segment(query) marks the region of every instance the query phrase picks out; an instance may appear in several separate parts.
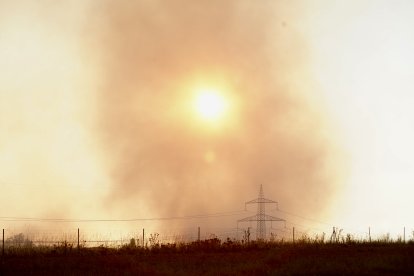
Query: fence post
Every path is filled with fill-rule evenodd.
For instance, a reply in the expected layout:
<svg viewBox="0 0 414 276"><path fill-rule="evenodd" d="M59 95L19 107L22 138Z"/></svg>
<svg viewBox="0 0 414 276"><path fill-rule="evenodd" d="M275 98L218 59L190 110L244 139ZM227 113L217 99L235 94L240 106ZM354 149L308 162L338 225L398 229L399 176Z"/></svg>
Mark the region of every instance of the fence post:
<svg viewBox="0 0 414 276"><path fill-rule="evenodd" d="M79 227L77 230L77 244L78 252L80 250L79 237L80 236L79 233Z"/></svg>
<svg viewBox="0 0 414 276"><path fill-rule="evenodd" d="M403 240L405 244L405 227L404 225L404 229Z"/></svg>
<svg viewBox="0 0 414 276"><path fill-rule="evenodd" d="M295 227L293 227L293 243L295 243Z"/></svg>
<svg viewBox="0 0 414 276"><path fill-rule="evenodd" d="M200 241L200 227L198 227L198 241Z"/></svg>
<svg viewBox="0 0 414 276"><path fill-rule="evenodd" d="M2 256L4 256L4 251L5 237L4 239L5 235L5 231L3 228L2 233Z"/></svg>
<svg viewBox="0 0 414 276"><path fill-rule="evenodd" d="M371 237L370 226L369 229L369 241L371 244Z"/></svg>
<svg viewBox="0 0 414 276"><path fill-rule="evenodd" d="M146 246L145 245L144 241L145 237L145 231L143 227L142 236L142 247Z"/></svg>
<svg viewBox="0 0 414 276"><path fill-rule="evenodd" d="M247 241L249 245L250 242L250 227L248 227L247 234Z"/></svg>

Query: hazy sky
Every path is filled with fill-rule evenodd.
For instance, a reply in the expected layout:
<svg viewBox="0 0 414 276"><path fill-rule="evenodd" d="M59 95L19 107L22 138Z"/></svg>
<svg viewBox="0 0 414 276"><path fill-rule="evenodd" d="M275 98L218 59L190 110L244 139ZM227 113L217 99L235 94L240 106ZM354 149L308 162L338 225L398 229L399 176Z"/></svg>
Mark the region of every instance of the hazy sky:
<svg viewBox="0 0 414 276"><path fill-rule="evenodd" d="M414 4L410 1L184 1L69 1L62 3L51 1L0 1L0 217L80 218L119 218L164 217L242 210L245 202L257 196L259 185L263 184L267 197L278 201L281 209L345 228L348 232L363 233L369 225L381 232L395 232L404 226L411 227L413 203L410 198L414 191L414 145L414 94L414 53ZM222 101L223 111L213 119L204 119L197 104L203 91L210 91ZM220 218L222 227L234 227L238 217ZM192 226L192 221L169 221L170 224ZM305 227L312 222L298 220ZM167 227L149 221L152 226ZM272 212L275 216L284 217L282 213Z"/></svg>

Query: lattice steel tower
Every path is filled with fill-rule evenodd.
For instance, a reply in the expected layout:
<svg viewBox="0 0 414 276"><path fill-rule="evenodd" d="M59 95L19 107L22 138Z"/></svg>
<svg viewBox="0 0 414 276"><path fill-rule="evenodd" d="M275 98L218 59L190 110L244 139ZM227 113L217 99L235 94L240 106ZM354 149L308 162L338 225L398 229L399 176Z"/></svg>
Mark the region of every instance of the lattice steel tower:
<svg viewBox="0 0 414 276"><path fill-rule="evenodd" d="M268 215L266 215L265 210L265 204L268 203L273 203L277 205L278 203L275 201L268 199L264 198L264 195L262 185L260 187L259 197L250 201L246 202L245 205L249 204L258 203L257 214L253 216L247 217L237 221L240 222L257 221L256 238L258 240L265 240L266 238L266 221L286 221L283 219Z"/></svg>

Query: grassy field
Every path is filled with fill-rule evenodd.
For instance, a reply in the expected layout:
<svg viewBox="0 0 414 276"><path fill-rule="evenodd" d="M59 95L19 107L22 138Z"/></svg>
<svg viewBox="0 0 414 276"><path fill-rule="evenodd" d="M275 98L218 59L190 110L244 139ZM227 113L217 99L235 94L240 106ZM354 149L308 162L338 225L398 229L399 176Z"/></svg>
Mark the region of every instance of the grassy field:
<svg viewBox="0 0 414 276"><path fill-rule="evenodd" d="M59 247L15 249L9 251L2 257L0 275L78 275L82 274L117 275L141 274L150 275L164 275L168 274L181 275L292 275L414 275L414 243L384 243L380 242L366 243L256 243L245 245L234 243L222 243L216 239L187 244L157 246L151 249L127 246L117 249L101 247L77 249L63 246Z"/></svg>

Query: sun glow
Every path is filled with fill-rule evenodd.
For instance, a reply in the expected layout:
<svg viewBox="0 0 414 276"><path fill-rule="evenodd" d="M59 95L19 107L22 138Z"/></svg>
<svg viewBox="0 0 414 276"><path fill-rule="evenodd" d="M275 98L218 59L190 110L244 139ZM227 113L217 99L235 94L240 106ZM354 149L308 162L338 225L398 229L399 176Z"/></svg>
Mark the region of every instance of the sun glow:
<svg viewBox="0 0 414 276"><path fill-rule="evenodd" d="M195 101L194 105L196 113L203 119L207 121L216 121L222 118L225 114L228 108L229 104L226 98L221 95L219 91L212 89L203 89L198 91Z"/></svg>

